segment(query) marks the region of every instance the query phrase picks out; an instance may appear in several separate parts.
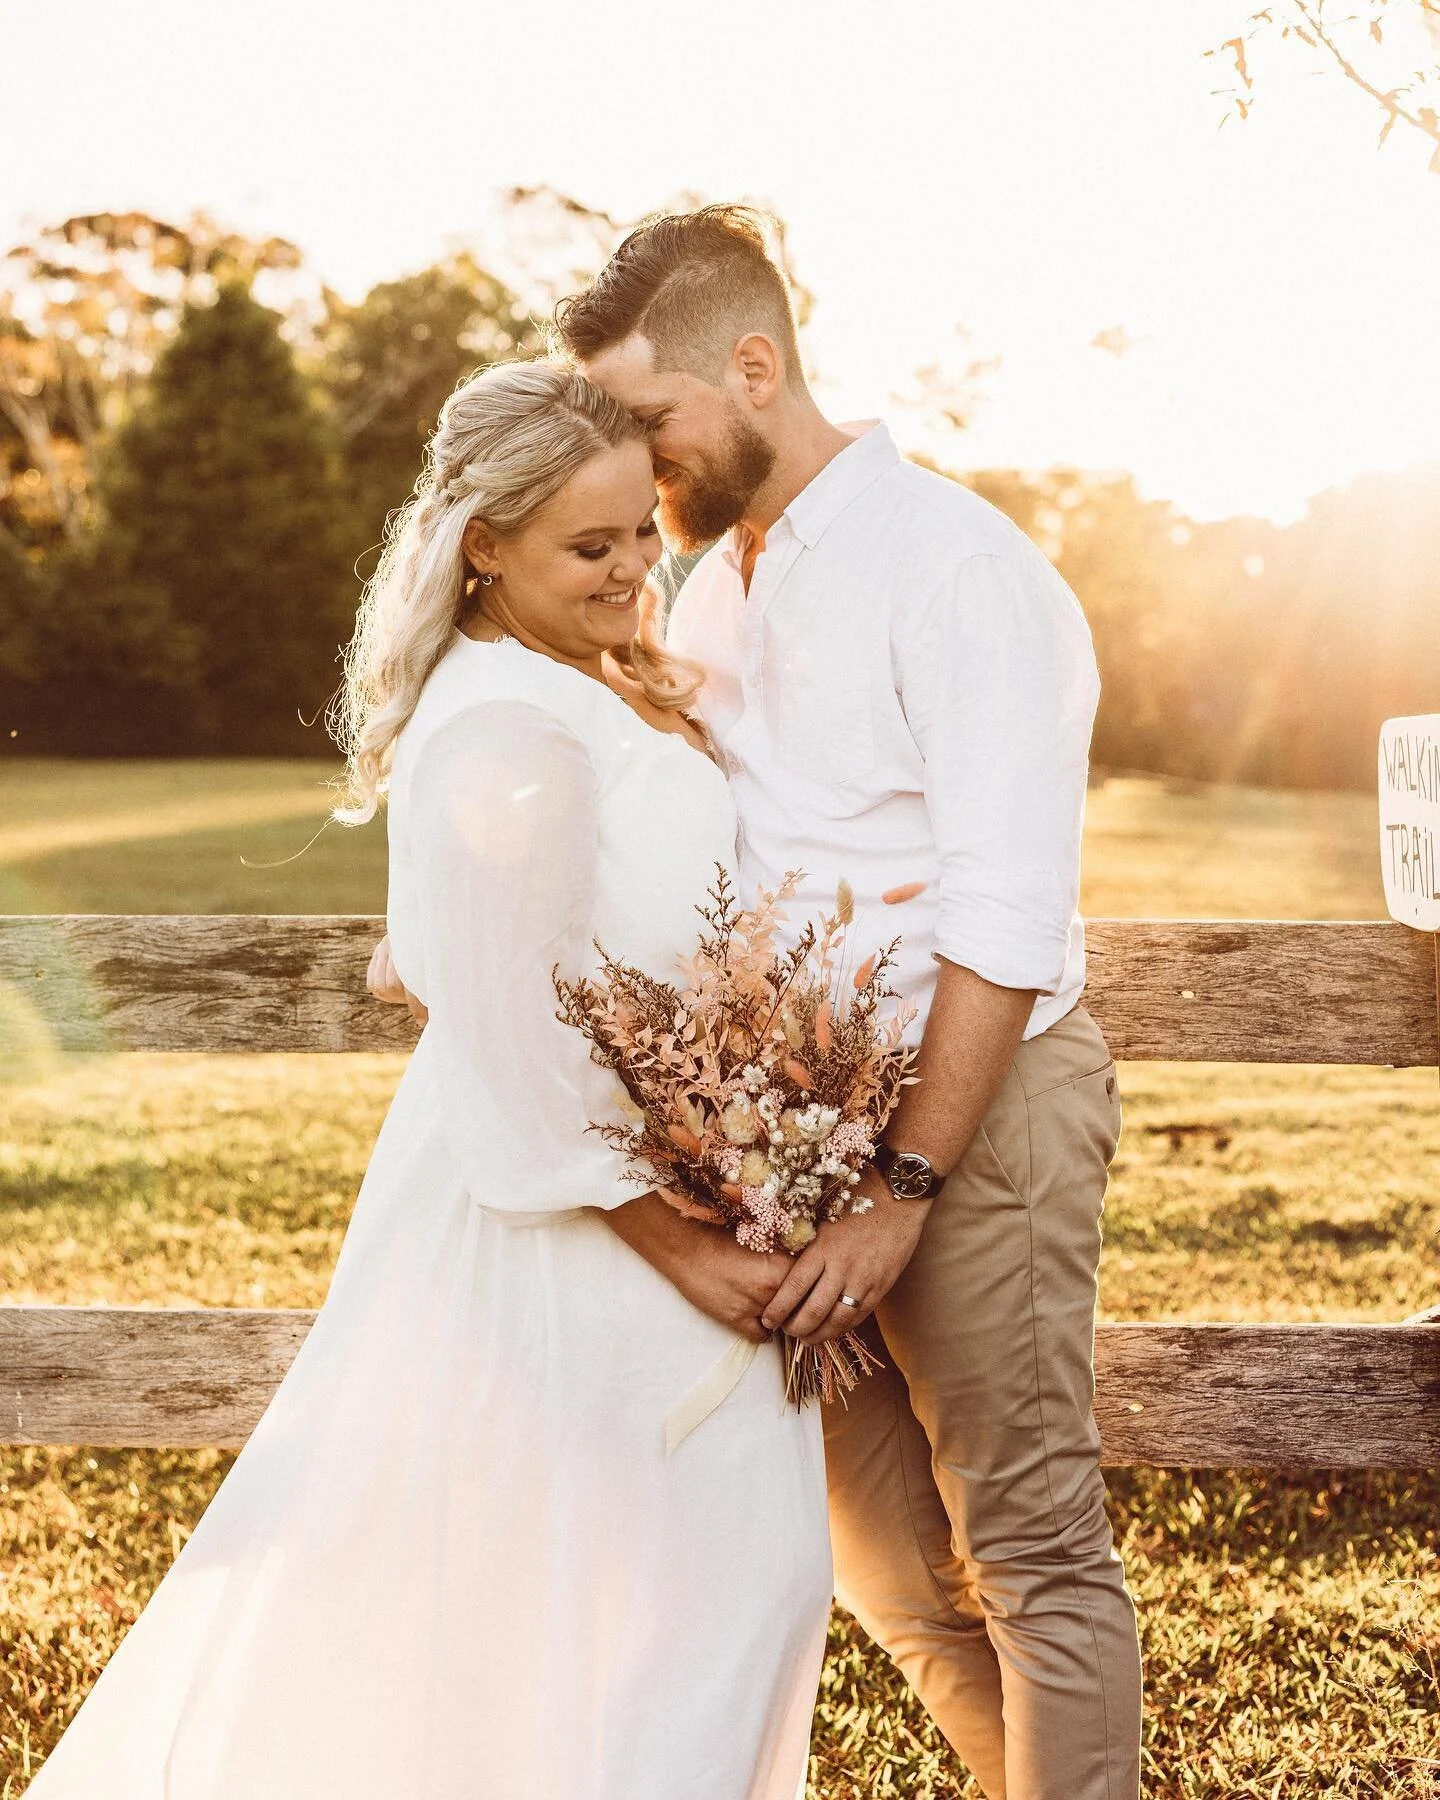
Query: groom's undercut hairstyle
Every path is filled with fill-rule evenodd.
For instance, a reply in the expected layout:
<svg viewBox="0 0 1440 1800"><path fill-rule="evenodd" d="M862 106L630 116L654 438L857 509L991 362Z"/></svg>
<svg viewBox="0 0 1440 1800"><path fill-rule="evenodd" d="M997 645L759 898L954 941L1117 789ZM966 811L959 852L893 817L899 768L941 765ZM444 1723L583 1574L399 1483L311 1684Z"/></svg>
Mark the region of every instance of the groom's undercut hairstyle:
<svg viewBox="0 0 1440 1800"><path fill-rule="evenodd" d="M789 284L773 251L765 216L749 207L725 204L654 218L633 231L622 243L589 288L558 303L553 323L564 350L581 363L638 333L652 346L656 370L685 372L718 386L737 342L754 331L769 337L782 352L788 385L802 388L804 379Z"/></svg>

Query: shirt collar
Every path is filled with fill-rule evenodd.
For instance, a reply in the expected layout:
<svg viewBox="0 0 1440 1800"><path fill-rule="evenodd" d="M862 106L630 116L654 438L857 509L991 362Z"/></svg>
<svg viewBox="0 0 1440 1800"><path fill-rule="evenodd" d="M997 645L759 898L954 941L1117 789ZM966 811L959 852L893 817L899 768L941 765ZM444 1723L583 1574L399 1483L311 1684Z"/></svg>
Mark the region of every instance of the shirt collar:
<svg viewBox="0 0 1440 1800"><path fill-rule="evenodd" d="M839 514L901 458L887 427L880 421L867 421L857 427L841 427L853 432L853 441L833 457L790 504L784 514L796 536L808 547L813 547Z"/></svg>
<svg viewBox="0 0 1440 1800"><path fill-rule="evenodd" d="M888 429L882 421L867 421L839 427L850 435L853 441L830 460L780 515L798 540L808 547L814 547L837 516L889 468L902 460ZM723 555L728 565L738 571L747 535L742 526L736 526L729 536Z"/></svg>

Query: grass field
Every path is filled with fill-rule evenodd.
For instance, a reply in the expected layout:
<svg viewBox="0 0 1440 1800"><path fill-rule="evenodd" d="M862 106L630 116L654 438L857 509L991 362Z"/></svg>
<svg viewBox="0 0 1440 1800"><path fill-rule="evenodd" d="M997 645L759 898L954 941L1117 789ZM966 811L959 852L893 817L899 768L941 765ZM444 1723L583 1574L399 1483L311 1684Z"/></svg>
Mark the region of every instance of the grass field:
<svg viewBox="0 0 1440 1800"><path fill-rule="evenodd" d="M1282 1477L1174 1472L1114 1475L1112 1510L1142 1614L1148 1681L1148 1792L1157 1796L1440 1795L1440 1474ZM401 1065L391 1057L145 1057L76 1059L40 1082L0 1089L0 1295L11 1301L315 1305L322 1297L360 1174ZM1438 1299L1440 1100L1434 1072L1132 1065L1123 1070L1128 1120L1108 1206L1101 1309L1110 1317L1398 1319ZM300 848L323 814L325 770L309 764L48 764L4 767L0 905L5 910L378 910L383 903L383 830L326 834L297 864L255 870ZM217 1452L0 1451L0 1798L17 1796L206 1504L230 1460ZM1086 906L1095 915L1377 917L1373 804L1362 798L1192 791L1123 780L1090 796ZM956 1800L975 1793L881 1657L837 1614L814 1745L812 1800Z"/></svg>
<svg viewBox="0 0 1440 1800"><path fill-rule="evenodd" d="M303 761L105 762L32 759L0 764L0 912L372 912L384 910L385 840L382 822L358 829L324 823L338 765ZM1124 778L1099 782L1088 797L1084 909L1090 916L1347 917L1383 917L1378 865L1376 803L1371 796L1286 794Z"/></svg>

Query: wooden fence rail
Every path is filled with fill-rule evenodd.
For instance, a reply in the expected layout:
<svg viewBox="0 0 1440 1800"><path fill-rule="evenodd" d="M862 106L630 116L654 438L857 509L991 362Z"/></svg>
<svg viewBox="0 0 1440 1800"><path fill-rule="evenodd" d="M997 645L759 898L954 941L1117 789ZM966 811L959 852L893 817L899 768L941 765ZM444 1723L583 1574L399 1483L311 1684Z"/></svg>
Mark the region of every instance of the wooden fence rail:
<svg viewBox="0 0 1440 1800"><path fill-rule="evenodd" d="M363 969L385 921L369 916L97 916L0 918L0 980L28 1005L59 1048L194 1051L375 1051L408 1049L415 1034L403 1010L376 1006L363 991ZM1410 1065L1440 1065L1435 941L1397 924L1097 920L1088 927L1089 967L1086 1001L1120 1059Z"/></svg>
<svg viewBox="0 0 1440 1800"><path fill-rule="evenodd" d="M1128 1323L1098 1329L1096 1413L1107 1463L1228 1467L1416 1467L1440 1464L1440 1327L1397 1325L1155 1325ZM0 1442L148 1446L237 1446L244 1441L303 1341L314 1315L305 1311L40 1307L0 1307Z"/></svg>
<svg viewBox="0 0 1440 1800"><path fill-rule="evenodd" d="M206 1052L407 1050L415 1038L404 1011L376 1006L363 992L363 968L384 920L357 916L44 917L0 919L0 973L11 1017L58 1048ZM1129 1325L1098 1329L1096 1412L1108 1464L1280 1467L1416 1467L1440 1465L1440 1325ZM1440 1066L1440 944L1398 925L1267 922L1092 921L1086 1001L1120 1059ZM0 1306L0 1443L237 1446L248 1434L307 1333L314 1315L296 1311Z"/></svg>

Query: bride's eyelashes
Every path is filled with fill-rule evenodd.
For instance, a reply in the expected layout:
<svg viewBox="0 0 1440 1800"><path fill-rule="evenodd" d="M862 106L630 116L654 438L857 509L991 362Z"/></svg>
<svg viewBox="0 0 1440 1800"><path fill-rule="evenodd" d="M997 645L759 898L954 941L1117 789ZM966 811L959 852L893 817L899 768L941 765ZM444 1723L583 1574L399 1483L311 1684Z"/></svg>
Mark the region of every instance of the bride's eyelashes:
<svg viewBox="0 0 1440 1800"><path fill-rule="evenodd" d="M611 554L614 548L612 543L607 542L597 546L576 546L577 554L589 561L598 561ZM652 538L658 536L659 532L658 524L653 517L636 530L639 538Z"/></svg>

